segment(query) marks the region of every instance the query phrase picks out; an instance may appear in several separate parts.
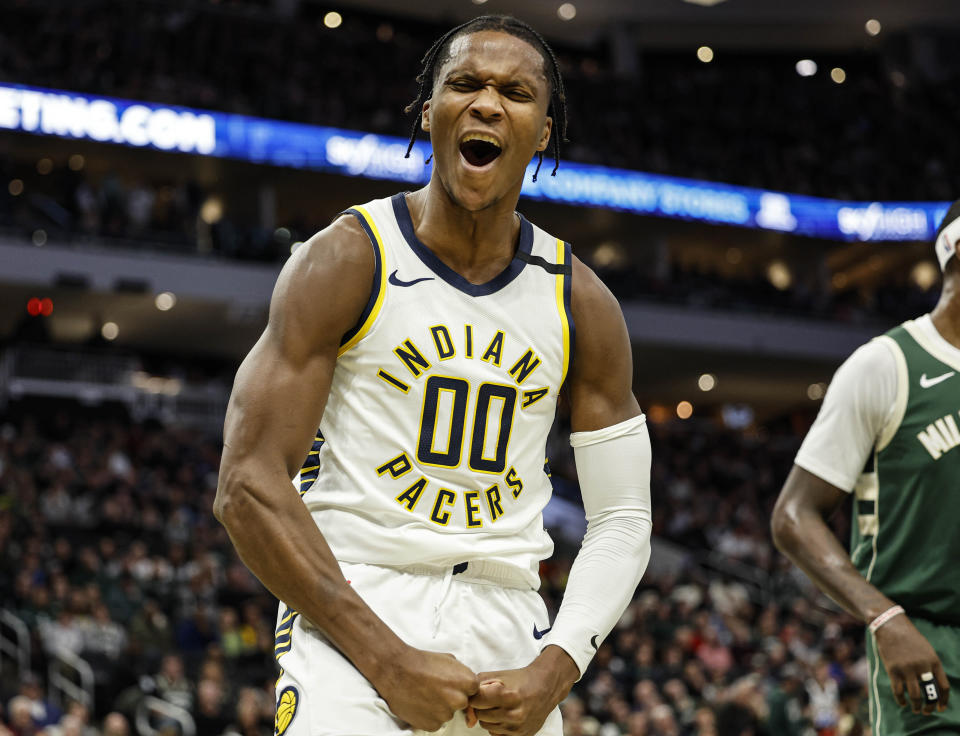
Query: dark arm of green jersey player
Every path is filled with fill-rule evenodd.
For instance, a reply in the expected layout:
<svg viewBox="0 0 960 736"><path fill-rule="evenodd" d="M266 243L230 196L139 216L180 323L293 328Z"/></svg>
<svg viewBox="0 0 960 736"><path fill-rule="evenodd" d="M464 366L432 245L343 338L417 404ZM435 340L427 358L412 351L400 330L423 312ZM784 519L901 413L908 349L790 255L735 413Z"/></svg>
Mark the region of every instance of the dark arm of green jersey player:
<svg viewBox="0 0 960 736"><path fill-rule="evenodd" d="M224 446L214 513L227 530L243 562L276 597L317 626L376 688L396 716L418 729L435 730L466 706L478 683L475 674L450 655L421 651L408 646L376 616L344 578L334 556L291 482L309 451L328 397L341 338L358 321L370 295L376 267L370 240L354 217L344 216L302 246L283 268L273 292L267 328L245 359L236 376L225 419Z"/></svg>
<svg viewBox="0 0 960 736"><path fill-rule="evenodd" d="M852 615L866 624L896 604L865 579L853 565L846 551L825 522L841 504L848 501L851 495L795 464L775 505L771 525L773 539L778 549L802 569L819 588ZM904 613L881 625L876 634L876 646L889 675L895 699L902 706L906 705L908 695L914 712L932 713L934 705L925 705L919 681L921 673L933 672L940 690L939 711L946 708L949 696L949 683L937 654Z"/></svg>
<svg viewBox="0 0 960 736"><path fill-rule="evenodd" d="M576 338L566 385L570 407L572 432L586 433L604 429L638 417L641 410L632 390L633 372L631 343L619 303L597 276L577 258L573 258L571 306ZM468 710L468 725L476 719L493 735L528 736L537 732L551 712L568 693L582 673L572 657L558 645L547 645L529 666L514 670L479 673L481 688L471 701L475 715ZM577 459L586 508L588 491ZM626 565L645 567L646 560L623 560ZM636 530L630 528L625 535L632 536ZM649 544L649 526L644 542ZM646 472L648 489L649 467L647 463ZM649 442L645 453L649 461ZM625 533L621 527L615 534Z"/></svg>

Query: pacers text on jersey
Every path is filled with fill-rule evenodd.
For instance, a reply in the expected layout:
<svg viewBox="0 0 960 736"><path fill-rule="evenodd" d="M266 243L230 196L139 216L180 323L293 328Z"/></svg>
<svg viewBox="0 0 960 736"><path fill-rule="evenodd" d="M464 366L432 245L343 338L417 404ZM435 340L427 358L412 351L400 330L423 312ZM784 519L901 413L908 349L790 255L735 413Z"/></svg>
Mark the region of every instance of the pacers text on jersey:
<svg viewBox="0 0 960 736"><path fill-rule="evenodd" d="M483 528L484 522L495 523L504 513L504 497L518 499L525 485L514 467L508 467L509 446L518 404L522 412L550 393L549 385L523 390L524 383L543 362L531 347L514 349L505 330L495 330L491 335L475 334L473 325L465 324L460 330L439 324L429 328L429 336L404 339L392 350L397 363L379 368L377 376L401 393L407 394L411 386L406 382L426 377L415 458L403 452L387 460L375 470L379 477L397 480L419 467L458 468L465 460L470 470L477 473L501 476L496 483L475 489L454 489L443 487L421 475L395 495L395 501L412 513L419 507L424 496L429 496L427 516L432 523L443 527L450 523L452 513L463 513L463 527L471 529ZM479 360L503 369L506 383L483 382L475 391L465 378L429 372L434 366L457 355L458 350L462 358ZM472 410L473 426L467 427L468 410ZM449 427L441 426L441 416L449 418Z"/></svg>

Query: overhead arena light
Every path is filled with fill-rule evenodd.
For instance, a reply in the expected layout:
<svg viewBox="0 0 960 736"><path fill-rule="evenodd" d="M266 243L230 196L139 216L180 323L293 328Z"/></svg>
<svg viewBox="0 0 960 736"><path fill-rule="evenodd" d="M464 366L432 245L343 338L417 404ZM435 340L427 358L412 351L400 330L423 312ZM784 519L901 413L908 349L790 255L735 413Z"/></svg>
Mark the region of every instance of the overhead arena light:
<svg viewBox="0 0 960 736"><path fill-rule="evenodd" d="M111 321L108 321L103 324L101 328L101 334L103 338L109 341L115 340L119 334L119 329L117 324Z"/></svg>
<svg viewBox="0 0 960 736"><path fill-rule="evenodd" d="M168 311L174 307L176 303L176 296L171 292L165 291L158 294L155 298L155 306L160 311Z"/></svg>
<svg viewBox="0 0 960 736"><path fill-rule="evenodd" d="M827 388L827 384L823 382L810 384L807 389L807 397L812 401L818 401L824 398Z"/></svg>
<svg viewBox="0 0 960 736"><path fill-rule="evenodd" d="M793 282L793 275L791 269L784 261L778 259L773 261L768 265L766 273L768 280L777 290L784 291L790 288Z"/></svg>
<svg viewBox="0 0 960 736"><path fill-rule="evenodd" d="M725 1L726 0L684 0L684 2L705 7L709 7L717 5Z"/></svg>

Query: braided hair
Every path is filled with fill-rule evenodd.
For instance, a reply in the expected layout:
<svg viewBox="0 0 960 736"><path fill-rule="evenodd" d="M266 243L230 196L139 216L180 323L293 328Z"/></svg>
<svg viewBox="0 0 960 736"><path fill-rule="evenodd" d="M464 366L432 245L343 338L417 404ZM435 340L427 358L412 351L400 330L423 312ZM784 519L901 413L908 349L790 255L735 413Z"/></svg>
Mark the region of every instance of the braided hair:
<svg viewBox="0 0 960 736"><path fill-rule="evenodd" d="M485 15L476 18L453 28L438 39L425 54L422 60L422 68L416 79L419 85L417 97L404 109L408 113L417 109L418 114L411 127L408 147L405 157L409 157L415 141L422 114L422 103L429 98L439 70L446 60L446 55L453 40L458 37L486 30L493 30L507 33L525 41L538 50L543 60L550 84L550 100L547 113L556 123L557 129L553 137L553 149L555 165L550 175L555 176L559 167L561 139L566 142L567 117L565 91L558 61L553 51L541 35L526 23L511 16L501 15ZM538 164L532 179L535 183L543 160L543 151L538 151Z"/></svg>

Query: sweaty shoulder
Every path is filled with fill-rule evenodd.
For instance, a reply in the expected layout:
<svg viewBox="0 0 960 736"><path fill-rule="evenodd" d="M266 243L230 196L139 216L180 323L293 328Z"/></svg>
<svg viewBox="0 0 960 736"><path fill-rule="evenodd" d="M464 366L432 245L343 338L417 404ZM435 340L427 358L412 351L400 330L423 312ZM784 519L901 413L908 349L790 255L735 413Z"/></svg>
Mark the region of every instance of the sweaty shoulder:
<svg viewBox="0 0 960 736"><path fill-rule="evenodd" d="M583 263L575 254L572 258L572 308L575 318L581 316L586 318L592 315L600 316L605 313L622 317L620 307L616 298L590 267Z"/></svg>
<svg viewBox="0 0 960 736"><path fill-rule="evenodd" d="M340 339L358 320L371 293L375 270L375 258L371 241L355 217L344 215L306 241L285 264L274 290L270 312L270 329L279 332L278 337L302 338L317 347L339 343Z"/></svg>
<svg viewBox="0 0 960 736"><path fill-rule="evenodd" d="M897 397L897 363L892 347L887 340L877 339L859 347L839 368L832 379L817 417L798 452L795 463L824 480L845 491L852 490L869 454L894 410Z"/></svg>
<svg viewBox="0 0 960 736"><path fill-rule="evenodd" d="M633 365L629 335L618 300L590 268L574 256L573 261L571 304L574 323L577 327L577 336L571 363L569 386L571 405L571 424L573 431L590 431L613 425L639 414L640 410L632 391Z"/></svg>
<svg viewBox="0 0 960 736"><path fill-rule="evenodd" d="M353 271L365 272L372 279L375 262L371 241L356 216L344 214L313 236L298 249L292 261L300 257L297 269L341 270L348 278Z"/></svg>

